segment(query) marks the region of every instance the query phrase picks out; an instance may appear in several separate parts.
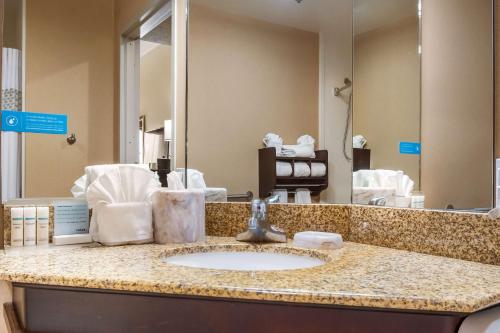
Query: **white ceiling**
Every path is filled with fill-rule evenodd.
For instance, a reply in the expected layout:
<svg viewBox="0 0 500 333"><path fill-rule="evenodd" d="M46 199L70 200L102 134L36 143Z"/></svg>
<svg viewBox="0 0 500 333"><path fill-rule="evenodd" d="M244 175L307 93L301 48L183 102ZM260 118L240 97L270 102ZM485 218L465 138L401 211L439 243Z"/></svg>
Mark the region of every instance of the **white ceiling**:
<svg viewBox="0 0 500 333"><path fill-rule="evenodd" d="M299 4L294 0L191 0L192 3L199 4L233 14L251 17L260 20L297 28L308 31L319 32L324 21L335 15L335 7L336 3L347 2L344 0L304 0Z"/></svg>
<svg viewBox="0 0 500 333"><path fill-rule="evenodd" d="M336 16L340 14L344 15L345 10L340 10L339 6L351 5L351 0L303 0L300 4L293 0L191 0L192 3L199 4L233 14L250 17L264 21L297 28L308 31L317 32L329 27ZM381 26L394 23L406 17L417 16L417 0L353 0L354 10L354 30L355 34L363 33Z"/></svg>
<svg viewBox="0 0 500 333"><path fill-rule="evenodd" d="M354 0L353 27L354 36L374 29L379 27L396 23L404 19L412 17L417 17L418 0Z"/></svg>

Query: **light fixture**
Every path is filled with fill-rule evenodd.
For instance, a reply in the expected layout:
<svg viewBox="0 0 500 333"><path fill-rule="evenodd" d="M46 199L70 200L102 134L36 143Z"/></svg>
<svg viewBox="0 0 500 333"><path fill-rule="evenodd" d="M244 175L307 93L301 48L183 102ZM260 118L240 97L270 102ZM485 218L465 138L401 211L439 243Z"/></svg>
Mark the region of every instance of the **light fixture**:
<svg viewBox="0 0 500 333"><path fill-rule="evenodd" d="M164 123L164 140L166 143L166 154L167 158L170 158L170 143L172 140L172 120L165 120Z"/></svg>

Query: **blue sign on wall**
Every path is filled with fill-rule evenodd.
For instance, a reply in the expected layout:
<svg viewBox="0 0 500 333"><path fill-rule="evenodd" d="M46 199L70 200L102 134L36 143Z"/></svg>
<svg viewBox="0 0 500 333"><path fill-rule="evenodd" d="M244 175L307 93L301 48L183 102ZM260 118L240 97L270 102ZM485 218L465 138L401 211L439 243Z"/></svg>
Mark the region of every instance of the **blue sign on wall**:
<svg viewBox="0 0 500 333"><path fill-rule="evenodd" d="M14 111L9 111L1 110L1 131L26 132L48 134L67 134L67 115L37 113Z"/></svg>
<svg viewBox="0 0 500 333"><path fill-rule="evenodd" d="M416 142L400 142L399 145L399 150L400 154L404 154L419 155L421 154L421 144Z"/></svg>

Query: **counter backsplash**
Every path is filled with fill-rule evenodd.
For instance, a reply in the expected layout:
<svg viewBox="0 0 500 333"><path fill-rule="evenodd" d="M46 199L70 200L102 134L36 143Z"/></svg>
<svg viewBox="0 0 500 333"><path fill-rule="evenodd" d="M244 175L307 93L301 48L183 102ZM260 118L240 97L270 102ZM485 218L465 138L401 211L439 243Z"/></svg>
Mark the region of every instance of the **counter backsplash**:
<svg viewBox="0 0 500 333"><path fill-rule="evenodd" d="M355 242L454 258L489 264L500 265L500 220L492 220L486 214L407 209L350 205L316 205L272 204L269 211L270 222L287 231L289 238L296 232L307 230L341 233L345 240ZM206 235L232 237L247 228L247 221L250 214L250 205L246 203L206 203ZM3 206L4 244L10 245L10 206ZM54 211L50 206L49 234L52 241L54 219Z"/></svg>

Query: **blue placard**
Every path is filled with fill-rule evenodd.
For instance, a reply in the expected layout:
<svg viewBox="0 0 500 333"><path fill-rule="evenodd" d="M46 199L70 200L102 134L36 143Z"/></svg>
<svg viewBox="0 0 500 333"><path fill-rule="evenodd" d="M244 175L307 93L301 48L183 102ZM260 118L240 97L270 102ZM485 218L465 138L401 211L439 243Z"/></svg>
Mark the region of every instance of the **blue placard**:
<svg viewBox="0 0 500 333"><path fill-rule="evenodd" d="M47 134L67 134L67 115L38 113L1 110L1 131L22 132L38 133Z"/></svg>
<svg viewBox="0 0 500 333"><path fill-rule="evenodd" d="M421 144L416 142L400 142L399 145L399 150L400 154L404 154L419 155L421 154Z"/></svg>

